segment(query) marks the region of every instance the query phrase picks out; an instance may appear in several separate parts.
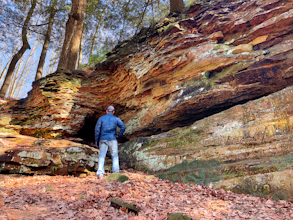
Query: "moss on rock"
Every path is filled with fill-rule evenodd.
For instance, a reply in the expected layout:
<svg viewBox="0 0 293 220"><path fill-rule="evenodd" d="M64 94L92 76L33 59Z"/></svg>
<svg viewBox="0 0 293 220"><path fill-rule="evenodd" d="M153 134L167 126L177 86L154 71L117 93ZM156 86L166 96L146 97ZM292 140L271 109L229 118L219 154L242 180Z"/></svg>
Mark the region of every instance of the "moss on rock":
<svg viewBox="0 0 293 220"><path fill-rule="evenodd" d="M117 181L122 183L128 180L129 179L128 176L118 173L114 173L112 174L107 177L106 176L106 180L117 180Z"/></svg>

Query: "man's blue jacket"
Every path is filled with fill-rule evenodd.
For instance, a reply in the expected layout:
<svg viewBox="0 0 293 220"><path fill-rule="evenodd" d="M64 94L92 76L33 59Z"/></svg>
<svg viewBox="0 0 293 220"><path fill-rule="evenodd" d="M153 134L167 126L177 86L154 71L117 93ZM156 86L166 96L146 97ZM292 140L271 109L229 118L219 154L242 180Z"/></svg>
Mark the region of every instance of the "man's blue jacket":
<svg viewBox="0 0 293 220"><path fill-rule="evenodd" d="M121 119L115 116L111 113L107 113L106 115L100 117L97 122L95 128L95 141L102 140L116 140L116 131L117 125L120 129L118 136L119 137L121 137L123 134L125 130L125 126Z"/></svg>

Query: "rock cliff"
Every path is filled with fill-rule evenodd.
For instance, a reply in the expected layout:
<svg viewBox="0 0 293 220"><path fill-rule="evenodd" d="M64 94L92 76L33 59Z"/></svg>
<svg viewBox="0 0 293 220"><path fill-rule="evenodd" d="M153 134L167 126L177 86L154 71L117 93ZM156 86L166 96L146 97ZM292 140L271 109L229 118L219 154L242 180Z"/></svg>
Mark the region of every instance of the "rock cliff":
<svg viewBox="0 0 293 220"><path fill-rule="evenodd" d="M257 195L273 196L274 198L289 199L293 201L293 187L290 183L293 179L293 156L292 151L293 141L293 85L268 96L240 105L235 106L222 112L198 121L187 127L173 129L171 131L148 137L142 137L125 143L120 147L121 157L137 168L156 172L159 177L169 179L173 181L195 182L207 185L212 185L218 188L223 188L242 193L249 193Z"/></svg>
<svg viewBox="0 0 293 220"><path fill-rule="evenodd" d="M210 179L198 169L189 172L200 172L189 175L197 181L233 189L240 188L239 192L250 191L237 182L241 176L254 176L246 181L250 183L265 178L274 197L279 188L286 189L283 197L290 198L292 189L283 186L276 176L286 176L284 181L292 180L292 130L291 91L293 84L293 2L284 0L272 0L230 1L212 0L210 1L195 1L179 15L173 14L144 29L131 39L120 43L108 55L107 59L91 68L69 72L59 70L33 83L33 88L26 99L17 101L5 101L0 107L1 118L0 127L2 133L27 135L39 138L55 138L80 137L89 143L93 142L95 121L101 116L108 105L115 105L116 113L126 124L125 140L131 140L123 145L121 153L126 152L131 156L123 158L156 171L163 170L167 176L174 170L185 171L190 166L195 169L208 168L208 176L216 176ZM253 175L272 175L269 177L257 176ZM175 168L181 164L186 168Z"/></svg>
<svg viewBox="0 0 293 220"><path fill-rule="evenodd" d="M26 100L20 102L13 113L11 124L22 126L20 132L22 134L44 137L64 137L80 135L92 139L94 135L86 133L92 130L96 119L103 114L106 107L111 104L117 108L116 114L125 122L127 129L125 134L128 139L155 134L180 126L189 125L197 120L228 108L234 105L272 93L293 84L292 53L293 5L291 1L282 0L226 1L215 0L211 1L196 1L181 14L177 17L165 18L148 28L144 29L130 40L122 42L116 46L112 52L108 54L108 59L92 68L68 73L59 71L37 81L33 85L33 89Z"/></svg>

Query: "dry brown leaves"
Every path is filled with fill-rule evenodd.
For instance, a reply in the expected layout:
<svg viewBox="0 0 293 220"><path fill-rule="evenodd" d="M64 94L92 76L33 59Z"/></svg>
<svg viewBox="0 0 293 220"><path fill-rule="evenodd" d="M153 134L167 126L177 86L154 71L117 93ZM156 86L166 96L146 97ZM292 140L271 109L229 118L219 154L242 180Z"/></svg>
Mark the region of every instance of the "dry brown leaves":
<svg viewBox="0 0 293 220"><path fill-rule="evenodd" d="M166 219L169 212L178 212L187 214L193 219L293 219L293 204L285 201L274 201L270 199L260 198L242 194L243 195L236 194L222 190L215 190L211 188L178 183L172 183L166 180L161 180L156 177L150 178L150 176L139 172L129 172L125 171L125 175L129 176L129 180L123 183L112 181L100 180L95 177L88 177L82 178L70 176L45 176L47 175L14 177L0 175L0 219L44 219L48 220L52 219L130 219L135 220L158 219ZM109 205L112 198L118 198L130 203L136 204L141 210L138 216L121 208L117 210Z"/></svg>

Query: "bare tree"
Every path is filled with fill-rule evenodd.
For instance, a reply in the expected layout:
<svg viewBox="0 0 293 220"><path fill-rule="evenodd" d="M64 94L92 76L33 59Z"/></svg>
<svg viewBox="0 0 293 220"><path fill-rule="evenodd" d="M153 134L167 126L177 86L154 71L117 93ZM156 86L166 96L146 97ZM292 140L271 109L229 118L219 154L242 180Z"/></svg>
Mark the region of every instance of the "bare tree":
<svg viewBox="0 0 293 220"><path fill-rule="evenodd" d="M11 53L6 64L1 73L0 78L0 82L1 82L5 75L5 71L6 71L9 65L9 64L11 61L13 57L13 55L17 49L20 45L20 44L16 46L14 47L16 48L13 48ZM3 54L3 59L4 57L4 52Z"/></svg>
<svg viewBox="0 0 293 220"><path fill-rule="evenodd" d="M63 69L68 70L70 71L75 69L77 60L77 57L79 50L83 27L83 22L85 11L85 4L86 0L72 0L72 6L67 23L66 24L65 37L58 65L58 69Z"/></svg>
<svg viewBox="0 0 293 220"><path fill-rule="evenodd" d="M147 9L147 8L149 5L150 0L146 0L148 1L145 1L143 13L142 13L139 21L137 25L135 34L137 34L142 23L146 13ZM153 16L153 10L152 11L152 18ZM153 9L153 7L151 8ZM153 19L154 21L154 18Z"/></svg>
<svg viewBox="0 0 293 220"><path fill-rule="evenodd" d="M54 18L56 11L57 0L53 0L52 4L52 8L50 10L49 20L47 32L45 36L45 38L41 54L40 59L38 65L36 74L35 79L36 80L40 79L42 77L43 69L45 62L45 60L47 52L49 46L52 29L53 28Z"/></svg>
<svg viewBox="0 0 293 220"><path fill-rule="evenodd" d="M21 58L27 49L30 49L30 46L28 42L27 35L27 28L33 13L36 6L36 4L37 0L32 0L31 7L28 13L23 26L22 27L22 44L23 44L19 51L14 55L7 71L6 76L4 80L3 84L0 91L0 97L5 97L5 95L8 89L13 72L17 63Z"/></svg>
<svg viewBox="0 0 293 220"><path fill-rule="evenodd" d="M84 27L83 30L81 34L80 46L79 49L78 60L77 67L81 65L82 59L82 52L83 46L84 32Z"/></svg>
<svg viewBox="0 0 293 220"><path fill-rule="evenodd" d="M183 0L170 0L170 13L175 12L182 12L183 8L184 8L184 4Z"/></svg>
<svg viewBox="0 0 293 220"><path fill-rule="evenodd" d="M33 45L29 55L28 56L22 69L22 71L19 77L17 82L15 87L14 85L12 92L11 91L11 96L14 97L18 97L21 90L23 86L26 76L26 74L30 71L27 71L27 66L29 62L37 47L37 43L39 39L39 36L35 41ZM18 88L18 92L17 96L15 96L16 91Z"/></svg>
<svg viewBox="0 0 293 220"><path fill-rule="evenodd" d="M97 34L99 30L103 20L103 17L107 9L109 4L109 0L107 0L106 3L105 7L102 12L99 19L97 26L96 25L95 33L92 39L92 41L89 57L89 61L90 59L90 58L92 55L94 51L94 47L96 43ZM114 0L110 1L112 2Z"/></svg>
<svg viewBox="0 0 293 220"><path fill-rule="evenodd" d="M16 69L18 70L14 71L14 75L13 73L12 79L10 83L7 96L9 97L13 97L13 91L15 88L16 82L19 77L19 73L22 66L22 62L24 57L21 57L21 58L18 63L18 68L16 65Z"/></svg>
<svg viewBox="0 0 293 220"><path fill-rule="evenodd" d="M128 13L127 9L131 1L132 0L128 0L127 2L123 7L123 15L122 30L120 31L119 40L119 41L123 41L125 31L125 27L128 14Z"/></svg>

